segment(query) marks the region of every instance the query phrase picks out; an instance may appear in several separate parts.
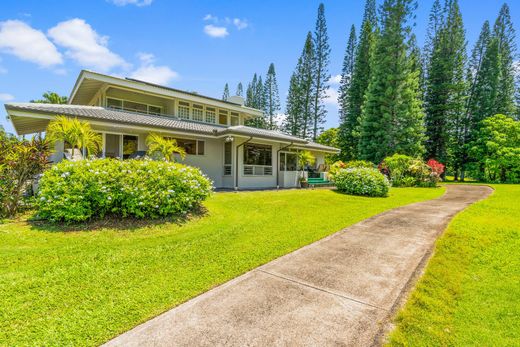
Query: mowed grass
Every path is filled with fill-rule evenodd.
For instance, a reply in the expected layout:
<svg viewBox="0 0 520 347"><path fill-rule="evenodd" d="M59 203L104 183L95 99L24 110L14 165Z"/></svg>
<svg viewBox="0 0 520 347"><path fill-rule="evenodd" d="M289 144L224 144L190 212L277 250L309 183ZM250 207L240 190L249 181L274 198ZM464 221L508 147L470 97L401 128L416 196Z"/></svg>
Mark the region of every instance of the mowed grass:
<svg viewBox="0 0 520 347"><path fill-rule="evenodd" d="M168 223L139 227L73 232L52 231L35 227L23 222L0 225L0 345L97 345L213 287L271 260L326 236L354 223L386 210L411 203L438 197L443 194L444 188L432 189L403 188L391 190L389 198L367 198L344 195L328 190L304 190L228 193L217 193L206 202L207 214L182 224Z"/></svg>
<svg viewBox="0 0 520 347"><path fill-rule="evenodd" d="M408 302L396 318L397 327L390 336L390 346L520 346L520 185L491 185L496 190L490 197L471 206L453 219L445 233L437 242L434 255L427 266L425 274L419 281Z"/></svg>

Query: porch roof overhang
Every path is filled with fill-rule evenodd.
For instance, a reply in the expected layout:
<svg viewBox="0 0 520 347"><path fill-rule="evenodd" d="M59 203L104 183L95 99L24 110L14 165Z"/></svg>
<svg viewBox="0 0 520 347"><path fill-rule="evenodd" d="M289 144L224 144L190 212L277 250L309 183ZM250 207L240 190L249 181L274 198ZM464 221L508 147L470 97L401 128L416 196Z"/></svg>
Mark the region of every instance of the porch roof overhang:
<svg viewBox="0 0 520 347"><path fill-rule="evenodd" d="M237 136L293 144L292 148L313 150L331 153L338 153L340 149L315 143L276 131L255 128L241 125L228 127L220 125L183 120L175 117L159 116L105 108L96 106L89 106L62 104L16 103L9 103L4 106L17 133L21 135L44 132L49 121L59 115L63 115L87 120L94 125L115 126L124 126L138 128L143 131L156 131L161 132L194 134L208 137L219 138L229 136Z"/></svg>

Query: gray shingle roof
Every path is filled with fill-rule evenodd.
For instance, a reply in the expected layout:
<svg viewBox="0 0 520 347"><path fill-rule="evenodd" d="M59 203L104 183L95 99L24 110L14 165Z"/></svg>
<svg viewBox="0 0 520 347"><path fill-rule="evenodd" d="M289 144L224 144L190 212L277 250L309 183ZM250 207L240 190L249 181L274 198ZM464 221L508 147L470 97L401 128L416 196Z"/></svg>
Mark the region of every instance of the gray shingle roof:
<svg viewBox="0 0 520 347"><path fill-rule="evenodd" d="M218 136L229 134L230 135L238 135L290 142L294 142L295 146L318 150L331 151L339 151L336 148L322 145L276 131L255 128L241 125L237 126L226 127L221 125L182 120L175 117L152 115L134 112L118 110L94 106L71 105L63 104L19 103L6 103L5 107L7 111L26 111L45 114L58 115L63 115L102 121L162 128L166 129Z"/></svg>

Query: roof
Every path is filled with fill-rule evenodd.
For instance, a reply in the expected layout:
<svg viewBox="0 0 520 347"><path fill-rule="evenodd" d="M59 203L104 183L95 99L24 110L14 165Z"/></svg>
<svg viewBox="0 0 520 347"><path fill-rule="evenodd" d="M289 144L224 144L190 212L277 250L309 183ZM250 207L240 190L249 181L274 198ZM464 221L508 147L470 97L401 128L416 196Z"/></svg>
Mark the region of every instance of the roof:
<svg viewBox="0 0 520 347"><path fill-rule="evenodd" d="M173 116L167 116L153 115L94 106L73 105L65 104L21 103L8 103L4 105L8 113L18 111L34 113L52 116L59 115L63 115L87 119L92 121L111 122L148 127L159 128L172 131L176 131L216 136L233 135L273 140L292 143L298 147L333 152L339 152L337 148L327 146L311 142L301 138L282 133L278 131L254 128L242 125L229 127L216 124L211 124L179 119Z"/></svg>
<svg viewBox="0 0 520 347"><path fill-rule="evenodd" d="M257 109L245 106L241 104L195 93L143 81L131 78L122 78L108 75L86 70L82 70L77 79L69 97L69 103L72 104L86 105L104 85L110 85L133 89L137 91L152 93L160 96L175 97L191 101L204 103L210 101L212 105L219 107L225 107L237 111L256 116L262 115L262 111Z"/></svg>

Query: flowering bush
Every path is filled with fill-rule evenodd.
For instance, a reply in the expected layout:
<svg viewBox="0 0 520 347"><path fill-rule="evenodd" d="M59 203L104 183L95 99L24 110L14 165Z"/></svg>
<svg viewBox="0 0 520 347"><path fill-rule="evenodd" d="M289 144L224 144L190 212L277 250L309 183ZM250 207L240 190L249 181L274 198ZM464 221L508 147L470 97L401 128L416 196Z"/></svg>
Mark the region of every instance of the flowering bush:
<svg viewBox="0 0 520 347"><path fill-rule="evenodd" d="M399 187L412 187L416 186L423 187L434 187L440 179L440 176L444 169L444 165L433 160L428 161L429 164L425 163L420 159L400 154L393 154L395 155L385 158L384 161L378 166L379 170L387 176L391 182L392 186Z"/></svg>
<svg viewBox="0 0 520 347"><path fill-rule="evenodd" d="M374 164L370 162L361 160L355 160L353 161L344 162L342 161L338 161L331 165L330 169L329 170L329 177L333 180L334 180L334 176L342 169L353 168L374 168Z"/></svg>
<svg viewBox="0 0 520 347"><path fill-rule="evenodd" d="M95 217L102 217L108 214L118 215L123 217L132 216L139 218L152 218L188 212L209 196L213 183L201 173L199 169L179 164L160 161L137 160L95 159L70 162L72 161L61 162L45 172L41 180L37 199L38 217L52 221L80 222Z"/></svg>
<svg viewBox="0 0 520 347"><path fill-rule="evenodd" d="M334 181L338 190L348 194L378 197L382 197L387 196L390 184L387 178L376 169L372 168L350 168L339 170L335 176Z"/></svg>

